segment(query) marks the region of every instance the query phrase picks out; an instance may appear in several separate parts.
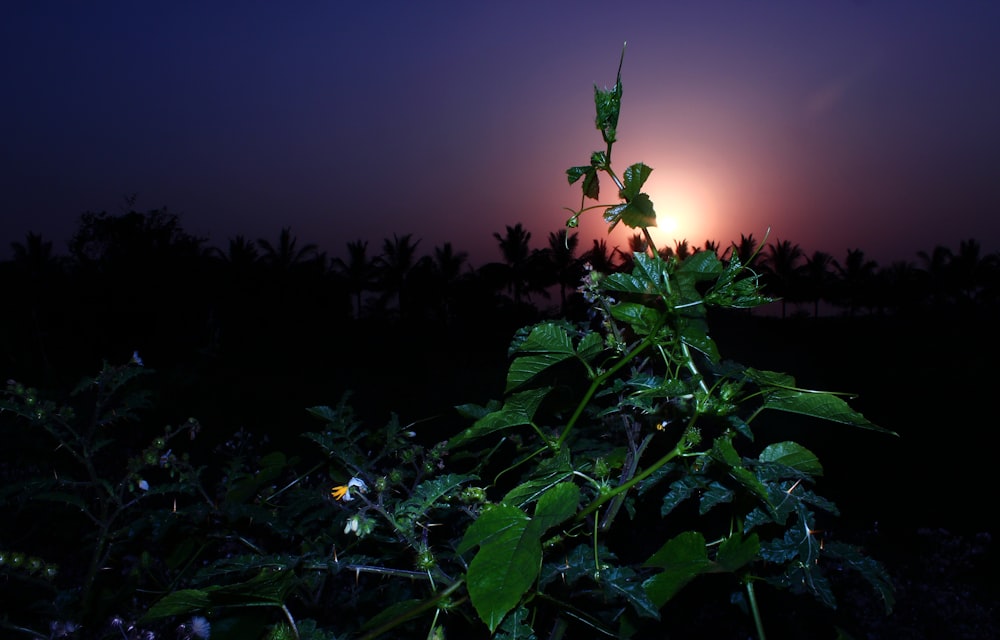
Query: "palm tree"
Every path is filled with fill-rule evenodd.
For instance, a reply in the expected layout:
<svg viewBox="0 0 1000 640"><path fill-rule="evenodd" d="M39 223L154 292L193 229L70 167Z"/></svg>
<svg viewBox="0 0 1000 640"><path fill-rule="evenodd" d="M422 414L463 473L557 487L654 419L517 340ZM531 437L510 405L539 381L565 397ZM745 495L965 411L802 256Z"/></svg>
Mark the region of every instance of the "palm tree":
<svg viewBox="0 0 1000 640"><path fill-rule="evenodd" d="M834 261L834 267L840 278L838 284L841 290L838 300L849 308L849 315L854 315L859 306L871 308L876 304L875 294L877 279L877 263L873 260L867 260L862 249L849 250L844 264L842 265Z"/></svg>
<svg viewBox="0 0 1000 640"><path fill-rule="evenodd" d="M336 258L332 261L331 266L335 275L344 282L348 291L354 300L355 314L356 319L361 318L363 293L372 286L374 271L374 262L367 257L368 241L359 240L347 242L348 258L346 262L340 258Z"/></svg>
<svg viewBox="0 0 1000 640"><path fill-rule="evenodd" d="M880 272L885 284L884 292L887 304L896 313L914 310L919 307L924 300L926 280L926 273L909 262L901 260L893 262L887 269Z"/></svg>
<svg viewBox="0 0 1000 640"><path fill-rule="evenodd" d="M580 261L575 254L579 241L578 233L568 234L567 230L564 228L549 234L549 245L545 254L552 272L554 281L560 287L560 295L561 313L565 316L567 308L567 289L573 289L578 286L583 275L583 271Z"/></svg>
<svg viewBox="0 0 1000 640"><path fill-rule="evenodd" d="M297 247L297 238L291 234L290 226L281 229L277 245L273 245L266 239L258 239L257 243L263 252L261 259L263 263L280 272L287 272L303 264L316 261L326 257L318 251L316 244L307 244L301 247Z"/></svg>
<svg viewBox="0 0 1000 640"><path fill-rule="evenodd" d="M508 290L512 295L515 305L520 305L522 297L532 289L531 274L531 269L528 263L531 254L529 244L531 233L524 229L520 222L513 226L506 225L506 235L502 236L498 231L493 234L498 243L502 256L507 268L505 278Z"/></svg>
<svg viewBox="0 0 1000 640"><path fill-rule="evenodd" d="M592 248L582 255L582 260L590 264L594 271L601 273L610 273L616 270L613 257L613 252L609 252L606 242L602 239L594 239Z"/></svg>
<svg viewBox="0 0 1000 640"><path fill-rule="evenodd" d="M932 303L938 305L946 303L951 288L949 268L953 257L951 250L942 245L936 245L930 253L919 251L918 256L922 261L927 277L929 292Z"/></svg>
<svg viewBox="0 0 1000 640"><path fill-rule="evenodd" d="M625 272L631 272L634 266L634 255L638 253L646 253L648 250L648 241L641 233L635 233L628 239L629 247L629 251L625 252L616 247L614 252L620 256L621 262L619 269Z"/></svg>
<svg viewBox="0 0 1000 640"><path fill-rule="evenodd" d="M714 241L709 239L706 239L703 251L710 251L719 257L720 251L720 245L718 241Z"/></svg>
<svg viewBox="0 0 1000 640"><path fill-rule="evenodd" d="M775 294L781 298L782 318L786 318L786 310L787 300L797 301L798 295L797 287L800 270L799 262L804 255L799 245L793 244L787 240L783 241L767 244L767 251L764 257L764 266L770 276L770 283Z"/></svg>
<svg viewBox="0 0 1000 640"><path fill-rule="evenodd" d="M990 280L989 275L992 269L993 260L981 256L981 249L979 243L974 239L960 241L958 253L953 254L949 270L953 291L960 303L970 303L979 301Z"/></svg>
<svg viewBox="0 0 1000 640"><path fill-rule="evenodd" d="M451 321L452 309L452 302L456 288L463 275L462 269L466 264L468 256L467 252L456 252L450 242L445 242L443 245L434 249L431 268L438 285L437 295L440 300L443 310L443 315L446 322Z"/></svg>
<svg viewBox="0 0 1000 640"><path fill-rule="evenodd" d="M230 238L226 252L214 247L208 250L209 255L221 261L230 267L239 270L246 270L257 264L260 258L256 242L251 241L241 234Z"/></svg>
<svg viewBox="0 0 1000 640"><path fill-rule="evenodd" d="M803 298L813 301L814 317L818 317L819 313L818 309L820 301L828 299L833 280L833 274L831 270L834 264L834 259L830 254L820 251L816 251L807 258L801 273L803 284Z"/></svg>
<svg viewBox="0 0 1000 640"><path fill-rule="evenodd" d="M28 232L24 243L13 241L11 245L15 267L21 274L33 279L40 277L52 271L57 266L52 254L52 242L43 240L42 235Z"/></svg>
<svg viewBox="0 0 1000 640"><path fill-rule="evenodd" d="M684 239L679 241L675 241L674 255L676 256L678 260L683 260L693 254L693 252L687 240Z"/></svg>
<svg viewBox="0 0 1000 640"><path fill-rule="evenodd" d="M400 236L394 234L392 239L384 239L382 253L374 262L379 285L383 292L380 301L384 306L395 295L401 318L407 310L408 303L406 293L406 288L410 274L416 265L416 249L420 241L413 242L411 233Z"/></svg>
<svg viewBox="0 0 1000 640"><path fill-rule="evenodd" d="M729 250L730 260L734 256L738 258L741 264L746 267L752 267L759 255L757 252L758 244L752 233L749 235L742 235L739 244L734 243Z"/></svg>

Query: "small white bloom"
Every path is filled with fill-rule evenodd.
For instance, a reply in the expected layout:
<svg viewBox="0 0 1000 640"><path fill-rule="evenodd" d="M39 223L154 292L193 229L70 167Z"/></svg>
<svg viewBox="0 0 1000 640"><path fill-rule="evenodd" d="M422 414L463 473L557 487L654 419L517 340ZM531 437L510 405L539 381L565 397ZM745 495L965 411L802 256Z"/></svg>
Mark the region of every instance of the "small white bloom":
<svg viewBox="0 0 1000 640"><path fill-rule="evenodd" d="M131 362L139 366L145 366L141 358L138 353L138 351L133 351Z"/></svg>
<svg viewBox="0 0 1000 640"><path fill-rule="evenodd" d="M140 479L138 483L138 488L143 491L148 491L149 489L149 485L147 481L143 479Z"/></svg>
<svg viewBox="0 0 1000 640"><path fill-rule="evenodd" d="M336 500L352 501L351 489L355 489L361 493L366 493L368 489L364 481L356 477L352 477L346 485L340 485L336 486L331 489L331 494Z"/></svg>
<svg viewBox="0 0 1000 640"><path fill-rule="evenodd" d="M359 517L355 515L348 518L346 525L344 529L344 533L347 534L352 532L356 534L358 530L359 524Z"/></svg>
<svg viewBox="0 0 1000 640"><path fill-rule="evenodd" d="M192 632L194 636L203 640L207 640L210 636L211 630L211 625L205 617L199 616L194 616L190 622Z"/></svg>

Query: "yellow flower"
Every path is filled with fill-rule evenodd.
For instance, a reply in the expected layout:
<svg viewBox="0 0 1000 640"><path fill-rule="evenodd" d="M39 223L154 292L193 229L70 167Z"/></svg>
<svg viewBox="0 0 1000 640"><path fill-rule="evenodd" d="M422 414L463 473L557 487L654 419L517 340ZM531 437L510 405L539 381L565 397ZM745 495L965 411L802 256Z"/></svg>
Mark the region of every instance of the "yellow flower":
<svg viewBox="0 0 1000 640"><path fill-rule="evenodd" d="M361 493L367 492L367 485L360 479L356 477L352 477L346 485L340 485L334 486L331 490L332 497L337 500L352 501L351 489L355 489Z"/></svg>

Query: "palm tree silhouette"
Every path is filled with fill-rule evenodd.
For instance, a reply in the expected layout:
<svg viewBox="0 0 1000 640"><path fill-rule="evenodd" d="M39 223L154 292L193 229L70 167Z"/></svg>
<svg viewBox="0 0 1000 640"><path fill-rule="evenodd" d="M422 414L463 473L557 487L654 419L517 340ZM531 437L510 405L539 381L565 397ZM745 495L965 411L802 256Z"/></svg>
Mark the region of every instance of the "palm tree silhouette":
<svg viewBox="0 0 1000 640"><path fill-rule="evenodd" d="M24 243L14 241L10 244L13 254L13 260L16 269L21 275L31 278L38 278L59 267L52 254L52 242L44 240L41 234L36 234L28 231Z"/></svg>
<svg viewBox="0 0 1000 640"><path fill-rule="evenodd" d="M383 292L379 302L383 307L395 297L400 317L404 317L408 311L408 302L406 289L410 275L416 264L416 249L420 241L413 242L411 234L398 235L394 233L392 239L385 238L383 242L382 254L375 259L376 276L380 288Z"/></svg>
<svg viewBox="0 0 1000 640"><path fill-rule="evenodd" d="M738 258L741 264L746 267L752 268L760 255L757 253L758 243L751 232L750 236L741 234L741 238L738 244L731 245L728 251L730 259L734 256Z"/></svg>
<svg viewBox="0 0 1000 640"><path fill-rule="evenodd" d="M866 259L862 249L849 249L844 265L834 261L835 270L839 276L839 286L840 292L837 298L840 303L848 307L849 315L854 315L859 307L864 306L870 309L877 304L876 293L877 273L877 262Z"/></svg>
<svg viewBox="0 0 1000 640"><path fill-rule="evenodd" d="M789 240L782 241L778 240L774 243L769 243L764 258L764 266L770 277L769 282L774 294L781 298L782 319L786 318L787 302L790 298L794 303L798 298L797 288L800 271L799 263L803 256L803 252L797 244L793 245Z"/></svg>
<svg viewBox="0 0 1000 640"><path fill-rule="evenodd" d="M457 287L463 276L462 268L466 265L468 256L466 252L456 252L450 242L445 242L442 246L436 247L433 252L433 260L431 264L431 269L437 285L435 292L440 302L444 318L446 323L451 322L453 310L453 303Z"/></svg>
<svg viewBox="0 0 1000 640"><path fill-rule="evenodd" d="M568 234L567 229L563 228L555 232L550 232L548 240L549 245L545 253L548 263L548 267L551 271L554 283L559 286L560 294L560 305L561 313L565 315L567 308L567 290L578 286L583 275L583 271L580 261L575 254L579 241L578 233Z"/></svg>
<svg viewBox="0 0 1000 640"><path fill-rule="evenodd" d="M629 249L628 252L623 251L616 247L613 251L620 256L621 262L619 269L625 272L631 272L634 267L634 255L638 253L646 253L648 250L648 243L645 237L639 233L635 233L628 238Z"/></svg>
<svg viewBox="0 0 1000 640"><path fill-rule="evenodd" d="M359 240L347 242L348 258L346 262L340 258L333 259L331 266L334 273L345 285L354 302L354 313L355 319L360 319L362 312L362 300L364 292L370 289L373 283L374 271L374 261L368 258L367 253L368 241Z"/></svg>
<svg viewBox="0 0 1000 640"><path fill-rule="evenodd" d="M813 302L814 318L819 316L819 303L823 300L828 300L833 282L833 274L831 270L834 264L833 256L823 251L815 251L812 255L806 258L806 262L801 271L803 283L803 298Z"/></svg>
<svg viewBox="0 0 1000 640"><path fill-rule="evenodd" d="M679 260L683 260L692 255L693 251L686 239L675 241L674 254Z"/></svg>
<svg viewBox="0 0 1000 640"><path fill-rule="evenodd" d="M239 234L229 239L228 244L228 249L224 252L218 249L211 250L211 252L229 266L236 269L247 269L258 262L260 255L258 251L257 244L251 241L241 234Z"/></svg>
<svg viewBox="0 0 1000 640"><path fill-rule="evenodd" d="M990 275L995 265L996 255L992 259L981 256L981 247L975 239L960 240L958 253L953 254L949 267L949 273L953 291L959 303L964 304L979 302L991 279Z"/></svg>
<svg viewBox="0 0 1000 640"><path fill-rule="evenodd" d="M302 265L326 257L318 251L318 246L312 243L297 248L297 238L291 234L291 227L283 227L280 232L277 244L271 244L268 240L261 238L256 241L262 252L261 259L263 263L269 266L278 272L288 272Z"/></svg>
<svg viewBox="0 0 1000 640"><path fill-rule="evenodd" d="M505 277L508 290L512 295L515 305L520 305L523 295L527 294L532 288L531 266L529 264L530 251L529 244L531 233L524 229L520 222L512 226L506 225L506 236L494 231L493 237L498 241L503 260L507 267Z"/></svg>
<svg viewBox="0 0 1000 640"><path fill-rule="evenodd" d="M589 263L594 270L600 273L610 273L616 270L616 266L613 258L614 250L610 252L604 239L594 239L591 249L582 255L582 261Z"/></svg>
<svg viewBox="0 0 1000 640"><path fill-rule="evenodd" d="M703 251L709 251L713 253L718 257L720 254L720 244L718 241L714 241L710 239L706 239ZM696 251L698 250L696 247Z"/></svg>
<svg viewBox="0 0 1000 640"><path fill-rule="evenodd" d="M923 265L923 269L927 275L928 292L931 298L932 304L939 305L947 304L950 294L950 277L949 268L953 255L951 250L943 245L936 245L931 252L921 251L917 254Z"/></svg>

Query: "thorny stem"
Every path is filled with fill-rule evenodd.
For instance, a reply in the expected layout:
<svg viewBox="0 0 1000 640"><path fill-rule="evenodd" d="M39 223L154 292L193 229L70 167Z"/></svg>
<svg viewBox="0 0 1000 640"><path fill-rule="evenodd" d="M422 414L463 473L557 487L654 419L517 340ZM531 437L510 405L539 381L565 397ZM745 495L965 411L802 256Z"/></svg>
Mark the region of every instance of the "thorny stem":
<svg viewBox="0 0 1000 640"><path fill-rule="evenodd" d="M556 442L556 448L562 445L596 392L607 380L635 358L639 354L655 342L655 336L659 328L658 326L625 356L605 371L593 379L590 386L576 408Z"/></svg>
<svg viewBox="0 0 1000 640"><path fill-rule="evenodd" d="M629 481L635 474L641 457L647 447L652 440L654 434L647 434L640 445L636 447L630 437L630 449L627 461L620 478L620 484ZM600 524L600 531L605 532L609 530L613 522L625 499L625 494L623 493L614 497Z"/></svg>
<svg viewBox="0 0 1000 640"><path fill-rule="evenodd" d="M665 464L675 458L685 453L687 449L683 436L674 448L655 462L649 467L626 482L606 493L600 495L586 507L577 514L576 520L580 520L596 510L605 503L615 497L626 492L634 486L649 476Z"/></svg>

